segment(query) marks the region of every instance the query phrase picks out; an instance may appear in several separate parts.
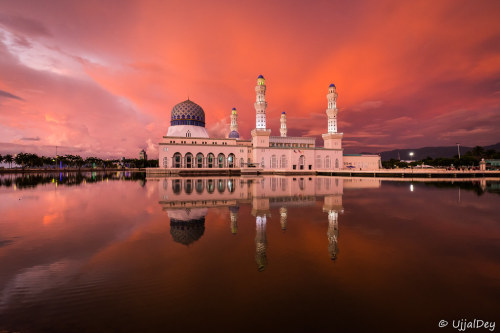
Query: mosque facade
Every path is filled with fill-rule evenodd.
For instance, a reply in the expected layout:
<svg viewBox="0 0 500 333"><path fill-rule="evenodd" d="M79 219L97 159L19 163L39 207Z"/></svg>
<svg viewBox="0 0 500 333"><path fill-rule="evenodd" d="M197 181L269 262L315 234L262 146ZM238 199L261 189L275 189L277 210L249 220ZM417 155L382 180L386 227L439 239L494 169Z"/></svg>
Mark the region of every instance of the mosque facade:
<svg viewBox="0 0 500 333"><path fill-rule="evenodd" d="M260 75L255 86L256 98L254 105L256 116L255 128L251 132L251 139L247 140L242 139L238 130L237 112L236 108L232 108L230 117L231 121L227 138L211 138L208 134L205 127L205 113L201 106L188 99L174 106L171 113L171 121L166 135L159 144L159 169L171 170L176 169L199 169L204 170L228 168L236 168L240 169L255 168L265 172L293 172L336 171L344 169L371 170L380 168L380 155L344 155L342 145L343 133L338 132L337 120L338 110L336 104L338 95L334 83L328 87L326 116L327 114L327 133L323 134L323 147L316 147L315 137L293 137L287 135L286 112L282 113L280 120L280 136L271 136L271 131L266 124L266 111L267 107L266 94L267 87L264 77Z"/></svg>

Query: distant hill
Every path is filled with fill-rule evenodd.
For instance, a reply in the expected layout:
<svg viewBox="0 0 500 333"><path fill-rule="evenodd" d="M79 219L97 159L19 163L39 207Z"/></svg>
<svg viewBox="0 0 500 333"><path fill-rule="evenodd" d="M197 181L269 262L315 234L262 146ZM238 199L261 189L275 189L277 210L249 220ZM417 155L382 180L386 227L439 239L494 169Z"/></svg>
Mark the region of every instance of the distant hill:
<svg viewBox="0 0 500 333"><path fill-rule="evenodd" d="M423 159L427 157L435 158L442 157L447 157L451 158L458 154L458 150L456 145L454 146L431 147L427 147L412 149L398 149L389 151L385 151L380 153L382 161L386 161L392 159L399 159L399 155L402 160L410 160L409 152L413 152L414 154L412 159L416 160ZM500 152L500 142L493 145L487 146L483 146L484 150L493 149ZM462 155L469 151L473 149L473 147L460 146L460 154Z"/></svg>

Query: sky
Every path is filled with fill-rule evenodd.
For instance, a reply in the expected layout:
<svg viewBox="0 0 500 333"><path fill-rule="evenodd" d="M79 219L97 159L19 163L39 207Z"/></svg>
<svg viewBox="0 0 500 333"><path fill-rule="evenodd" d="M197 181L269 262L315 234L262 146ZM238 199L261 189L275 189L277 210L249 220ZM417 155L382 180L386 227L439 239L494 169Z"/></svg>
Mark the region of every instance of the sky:
<svg viewBox="0 0 500 333"><path fill-rule="evenodd" d="M150 158L157 156L157 144L168 130L172 106L189 98L205 110L209 136L225 137L229 131L231 108L237 107L240 136L248 140L255 125L255 87L258 74L265 75L267 87L267 123L273 135L279 135L279 116L286 111L289 136L315 136L317 145L322 145L321 134L327 132L326 96L330 82L337 86L338 128L344 135L343 144L346 152L377 152L399 148L452 145L481 146L500 143L500 0L389 1L385 0L319 1L160 1L124 0L48 1L0 0L0 154L26 152L48 155L65 154L105 157L137 157L140 149L146 149Z"/></svg>

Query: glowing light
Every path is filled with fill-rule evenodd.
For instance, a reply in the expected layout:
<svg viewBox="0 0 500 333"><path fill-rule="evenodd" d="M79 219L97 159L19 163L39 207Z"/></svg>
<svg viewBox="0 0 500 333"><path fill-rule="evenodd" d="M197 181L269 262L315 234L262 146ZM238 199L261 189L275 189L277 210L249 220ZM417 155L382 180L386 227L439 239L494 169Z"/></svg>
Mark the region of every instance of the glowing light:
<svg viewBox="0 0 500 333"><path fill-rule="evenodd" d="M410 191L413 192L414 191L414 187L412 183L410 186Z"/></svg>

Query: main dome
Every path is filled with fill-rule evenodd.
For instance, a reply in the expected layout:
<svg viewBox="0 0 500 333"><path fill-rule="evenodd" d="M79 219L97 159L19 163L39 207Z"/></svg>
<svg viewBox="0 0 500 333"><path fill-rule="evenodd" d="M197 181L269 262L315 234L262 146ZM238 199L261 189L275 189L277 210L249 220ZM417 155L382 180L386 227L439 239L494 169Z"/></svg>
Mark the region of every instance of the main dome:
<svg viewBox="0 0 500 333"><path fill-rule="evenodd" d="M203 109L197 104L193 102L188 99L188 100L182 102L175 105L172 110L171 115L171 126L182 125L191 125L205 127L205 113Z"/></svg>

